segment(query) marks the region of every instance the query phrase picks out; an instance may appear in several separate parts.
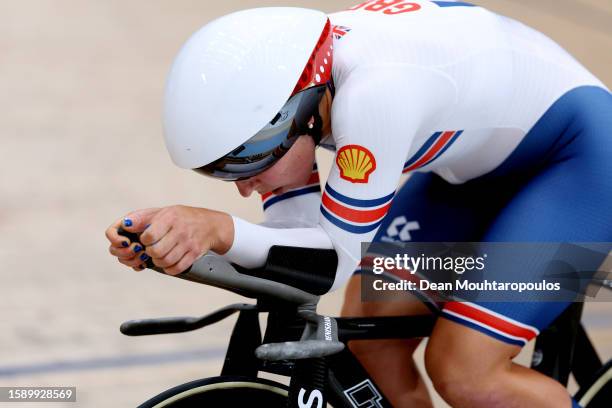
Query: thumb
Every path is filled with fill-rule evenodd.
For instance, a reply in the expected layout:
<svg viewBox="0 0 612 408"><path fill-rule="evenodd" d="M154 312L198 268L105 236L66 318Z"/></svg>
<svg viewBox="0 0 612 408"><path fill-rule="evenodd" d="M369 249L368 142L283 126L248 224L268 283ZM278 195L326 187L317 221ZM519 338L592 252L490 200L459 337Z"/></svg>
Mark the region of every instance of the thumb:
<svg viewBox="0 0 612 408"><path fill-rule="evenodd" d="M132 232L139 233L145 230L148 225L150 224L150 220L162 209L158 208L149 208L147 209L136 210L129 213L125 216L121 222L121 227L127 231Z"/></svg>

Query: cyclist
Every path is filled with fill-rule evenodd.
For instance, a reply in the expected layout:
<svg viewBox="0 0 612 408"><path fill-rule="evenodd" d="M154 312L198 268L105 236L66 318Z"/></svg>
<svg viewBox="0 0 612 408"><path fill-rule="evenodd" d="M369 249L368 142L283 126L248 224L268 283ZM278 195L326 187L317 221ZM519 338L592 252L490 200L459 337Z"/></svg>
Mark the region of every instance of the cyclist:
<svg viewBox="0 0 612 408"><path fill-rule="evenodd" d="M332 290L345 285L360 261L360 242L373 240L464 241L611 241L612 154L612 96L603 84L549 38L519 23L464 2L375 0L329 16L317 11L291 8L263 8L234 13L207 24L187 41L173 64L166 87L164 125L166 144L175 164L220 179L235 181L241 196L261 193L266 223L258 226L224 213L201 208L178 206L134 211L109 227L110 252L122 263L139 270L148 258L171 275L182 272L206 251L214 251L245 267L261 267L272 244L335 248L340 259ZM570 407L573 403L564 387L547 377L512 362L514 355L569 305L561 303L480 304L450 302L444 305L426 351L426 367L436 389L453 407L530 406ZM388 341L350 346L395 406L425 406L432 405L411 357L416 344ZM344 314L407 314L420 312L420 307L393 303L373 305L359 302L359 275L350 280L344 307ZM335 161L322 193L314 158L316 145L335 151ZM118 226L141 233L143 248L117 234ZM395 193L402 173L412 173L407 182ZM399 237L397 220L404 224Z"/></svg>

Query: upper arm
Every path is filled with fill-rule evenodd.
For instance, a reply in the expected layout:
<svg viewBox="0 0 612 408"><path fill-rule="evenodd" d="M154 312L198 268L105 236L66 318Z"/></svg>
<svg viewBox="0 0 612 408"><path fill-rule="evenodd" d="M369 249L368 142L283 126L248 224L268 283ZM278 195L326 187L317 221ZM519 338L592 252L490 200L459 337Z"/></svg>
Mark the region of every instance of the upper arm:
<svg viewBox="0 0 612 408"><path fill-rule="evenodd" d="M401 175L405 160L415 134L422 129L428 129L447 112L449 104L454 103L454 88L447 78L435 71L416 67L391 66L365 69L361 72L354 72L338 92L333 107L333 132L337 148L336 156L322 196L320 223L330 236L340 260L334 289L346 281L357 265L361 256L360 243L371 241L390 206Z"/></svg>

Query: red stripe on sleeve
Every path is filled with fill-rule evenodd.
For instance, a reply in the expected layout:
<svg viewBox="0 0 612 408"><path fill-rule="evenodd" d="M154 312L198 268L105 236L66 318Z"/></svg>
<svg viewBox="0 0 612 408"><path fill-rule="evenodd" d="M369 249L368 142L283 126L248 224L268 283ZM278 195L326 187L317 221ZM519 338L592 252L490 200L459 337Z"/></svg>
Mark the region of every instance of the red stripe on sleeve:
<svg viewBox="0 0 612 408"><path fill-rule="evenodd" d="M429 161L444 145L448 142L455 132L453 131L446 131L441 136L434 144L426 154L417 161L407 168L402 171L407 172L418 168Z"/></svg>
<svg viewBox="0 0 612 408"><path fill-rule="evenodd" d="M376 221L385 216L391 204L391 202L382 207L372 210L357 210L345 207L329 198L329 197L325 191L322 198L322 203L329 211L342 218L354 222L364 223Z"/></svg>

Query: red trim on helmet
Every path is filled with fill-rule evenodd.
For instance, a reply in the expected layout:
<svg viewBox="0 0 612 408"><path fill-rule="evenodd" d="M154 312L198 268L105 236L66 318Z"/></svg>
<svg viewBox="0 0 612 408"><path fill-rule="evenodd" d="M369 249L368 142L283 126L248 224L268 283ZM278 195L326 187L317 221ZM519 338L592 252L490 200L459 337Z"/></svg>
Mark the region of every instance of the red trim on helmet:
<svg viewBox="0 0 612 408"><path fill-rule="evenodd" d="M299 92L312 86L323 85L327 83L331 78L333 55L332 33L330 20L327 18L327 22L319 39L302 73L298 82L291 95L292 96Z"/></svg>

